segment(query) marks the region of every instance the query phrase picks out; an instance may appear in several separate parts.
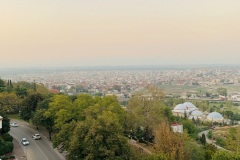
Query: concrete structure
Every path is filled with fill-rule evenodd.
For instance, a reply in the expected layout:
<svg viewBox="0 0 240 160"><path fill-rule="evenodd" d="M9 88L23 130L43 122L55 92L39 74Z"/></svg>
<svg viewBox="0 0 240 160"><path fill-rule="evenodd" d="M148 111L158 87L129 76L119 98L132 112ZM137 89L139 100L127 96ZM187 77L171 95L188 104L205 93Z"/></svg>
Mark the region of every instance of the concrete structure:
<svg viewBox="0 0 240 160"><path fill-rule="evenodd" d="M171 126L173 132L178 133L183 133L183 125L181 124L175 123L174 122Z"/></svg>

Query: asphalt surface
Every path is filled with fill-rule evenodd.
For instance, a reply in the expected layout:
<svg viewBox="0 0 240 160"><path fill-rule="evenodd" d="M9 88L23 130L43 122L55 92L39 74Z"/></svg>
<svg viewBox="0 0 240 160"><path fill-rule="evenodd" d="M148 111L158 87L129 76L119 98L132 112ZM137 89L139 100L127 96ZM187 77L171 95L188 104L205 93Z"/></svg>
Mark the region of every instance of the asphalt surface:
<svg viewBox="0 0 240 160"><path fill-rule="evenodd" d="M27 158L27 160L65 160L65 159L57 150L53 148L51 144L48 140L47 138L40 134L42 138L41 140L36 140L32 139L32 135L38 132L28 126L23 123L23 124L18 123L19 126L17 127L11 127L10 132L9 132L13 137L13 138L17 140L23 149L25 154ZM27 138L31 144L24 146L21 144L21 139L23 138Z"/></svg>
<svg viewBox="0 0 240 160"><path fill-rule="evenodd" d="M207 135L210 130L207 130L203 131L197 134L200 136L202 136L202 134L205 134L206 140L207 143L210 144L214 145L215 146L219 149L227 151L230 151L228 150L227 150L224 148L220 146L219 146L216 144L210 139L208 139Z"/></svg>

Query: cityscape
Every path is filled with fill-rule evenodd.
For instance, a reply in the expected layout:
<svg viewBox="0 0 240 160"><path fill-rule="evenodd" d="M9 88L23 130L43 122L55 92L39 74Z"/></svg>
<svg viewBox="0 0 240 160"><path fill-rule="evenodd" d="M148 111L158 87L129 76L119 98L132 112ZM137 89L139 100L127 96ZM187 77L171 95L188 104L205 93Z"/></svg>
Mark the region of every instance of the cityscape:
<svg viewBox="0 0 240 160"><path fill-rule="evenodd" d="M0 40L0 160L240 160L240 34L240 0L204 0L200 1L178 0L165 1L161 0L136 1L122 0L89 0L85 1L73 0L69 1L49 0L34 1L30 0L13 0L9 1L0 1L0 17L1 21Z"/></svg>

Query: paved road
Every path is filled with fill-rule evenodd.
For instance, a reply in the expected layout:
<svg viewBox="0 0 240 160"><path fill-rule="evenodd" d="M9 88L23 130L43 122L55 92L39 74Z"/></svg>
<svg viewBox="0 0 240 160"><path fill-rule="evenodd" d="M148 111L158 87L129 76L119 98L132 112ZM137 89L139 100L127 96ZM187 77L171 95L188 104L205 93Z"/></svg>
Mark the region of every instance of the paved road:
<svg viewBox="0 0 240 160"><path fill-rule="evenodd" d="M207 135L209 131L210 130L206 130L204 131L203 131L197 134L200 136L202 136L202 134L205 134L206 140L207 143L210 144L214 145L215 146L219 149L227 151L230 151L214 143L213 142L212 140L208 139Z"/></svg>
<svg viewBox="0 0 240 160"><path fill-rule="evenodd" d="M26 155L28 160L65 160L65 158L57 152L57 150L53 148L51 144L45 137L40 134L42 137L42 139L40 140L33 140L32 137L33 134L38 133L38 132L29 127L23 123L18 123L19 127L11 127L10 132L9 132L21 145ZM21 144L21 140L22 138L26 138L29 140L30 144L31 145L24 146Z"/></svg>

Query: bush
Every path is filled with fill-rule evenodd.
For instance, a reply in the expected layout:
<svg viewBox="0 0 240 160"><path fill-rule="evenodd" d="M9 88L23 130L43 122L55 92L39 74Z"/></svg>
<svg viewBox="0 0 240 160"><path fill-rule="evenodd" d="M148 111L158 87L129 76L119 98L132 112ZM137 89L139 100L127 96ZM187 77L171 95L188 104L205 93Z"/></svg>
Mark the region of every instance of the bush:
<svg viewBox="0 0 240 160"><path fill-rule="evenodd" d="M13 143L8 141L2 141L4 140L0 141L0 155L3 155L9 152L12 152L13 150Z"/></svg>
<svg viewBox="0 0 240 160"><path fill-rule="evenodd" d="M209 131L207 135L208 138L211 139L213 135L212 132L213 131Z"/></svg>
<svg viewBox="0 0 240 160"><path fill-rule="evenodd" d="M217 138L216 139L216 144L217 144L222 147L225 147L226 145L226 143L224 139L219 137Z"/></svg>
<svg viewBox="0 0 240 160"><path fill-rule="evenodd" d="M13 141L13 137L8 133L5 133L5 135L4 133L2 137L4 141L7 141L12 142Z"/></svg>

